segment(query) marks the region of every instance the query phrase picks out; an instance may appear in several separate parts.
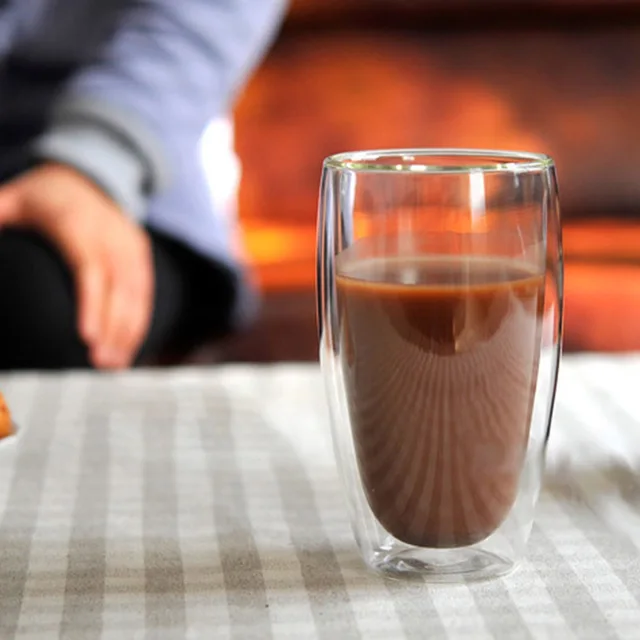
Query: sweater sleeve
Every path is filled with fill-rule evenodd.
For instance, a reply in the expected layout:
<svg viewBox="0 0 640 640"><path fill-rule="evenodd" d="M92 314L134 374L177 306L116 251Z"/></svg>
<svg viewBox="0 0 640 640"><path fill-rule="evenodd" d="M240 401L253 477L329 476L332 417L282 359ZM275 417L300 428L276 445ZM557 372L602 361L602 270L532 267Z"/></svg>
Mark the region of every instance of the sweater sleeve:
<svg viewBox="0 0 640 640"><path fill-rule="evenodd" d="M121 15L113 34L90 63L82 66L69 81L53 108L48 128L34 143L34 152L39 157L71 164L92 179L134 217L143 218L147 200L168 185L172 175L173 146L178 140L196 141L212 119L229 112L235 96L270 44L286 8L285 0L131 0Z"/></svg>

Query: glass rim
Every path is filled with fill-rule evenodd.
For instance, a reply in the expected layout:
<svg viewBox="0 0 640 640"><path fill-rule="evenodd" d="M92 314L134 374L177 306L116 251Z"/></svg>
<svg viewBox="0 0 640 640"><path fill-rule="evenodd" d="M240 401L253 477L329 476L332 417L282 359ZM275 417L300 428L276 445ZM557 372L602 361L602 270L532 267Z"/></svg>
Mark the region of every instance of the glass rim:
<svg viewBox="0 0 640 640"><path fill-rule="evenodd" d="M328 156L323 163L323 167L357 172L386 173L425 174L433 175L505 172L510 173L530 173L546 171L555 167L553 159L546 154L533 152L467 148L391 148L385 149L344 152ZM450 166L429 162L429 158L453 160L460 159L459 163L453 162ZM385 163L384 160L400 157L402 161Z"/></svg>

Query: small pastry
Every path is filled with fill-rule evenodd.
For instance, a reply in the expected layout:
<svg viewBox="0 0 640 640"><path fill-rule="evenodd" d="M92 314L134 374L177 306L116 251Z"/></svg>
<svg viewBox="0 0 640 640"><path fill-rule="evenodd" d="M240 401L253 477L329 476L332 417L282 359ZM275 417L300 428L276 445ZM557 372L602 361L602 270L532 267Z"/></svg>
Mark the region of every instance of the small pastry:
<svg viewBox="0 0 640 640"><path fill-rule="evenodd" d="M0 439L12 435L13 431L11 415L3 395L0 392Z"/></svg>

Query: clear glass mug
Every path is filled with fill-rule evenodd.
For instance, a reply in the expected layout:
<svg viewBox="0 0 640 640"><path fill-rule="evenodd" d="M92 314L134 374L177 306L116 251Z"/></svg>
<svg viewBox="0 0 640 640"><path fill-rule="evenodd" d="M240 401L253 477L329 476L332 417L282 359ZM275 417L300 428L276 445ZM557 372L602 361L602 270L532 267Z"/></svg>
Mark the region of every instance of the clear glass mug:
<svg viewBox="0 0 640 640"><path fill-rule="evenodd" d="M334 450L346 492L352 527L363 558L369 567L394 575L419 574L432 581L448 582L501 575L512 569L524 553L540 488L561 352L563 281L561 232L556 173L552 159L541 154L471 150L409 149L347 153L329 157L324 161L318 217L317 287L320 354L329 402Z"/></svg>

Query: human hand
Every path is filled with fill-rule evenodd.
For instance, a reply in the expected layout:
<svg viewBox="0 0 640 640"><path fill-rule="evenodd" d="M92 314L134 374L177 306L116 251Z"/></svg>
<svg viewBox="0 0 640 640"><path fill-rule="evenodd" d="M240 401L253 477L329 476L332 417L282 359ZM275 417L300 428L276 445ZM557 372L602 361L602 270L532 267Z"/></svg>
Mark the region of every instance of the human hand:
<svg viewBox="0 0 640 640"><path fill-rule="evenodd" d="M87 345L92 363L99 368L124 368L132 363L146 335L150 323L153 305L153 267L150 241L145 231L121 211L115 203L87 178L69 166L51 163L34 169L0 188L0 225L18 225L35 229L54 243L63 255L73 274L78 302L78 333Z"/></svg>

